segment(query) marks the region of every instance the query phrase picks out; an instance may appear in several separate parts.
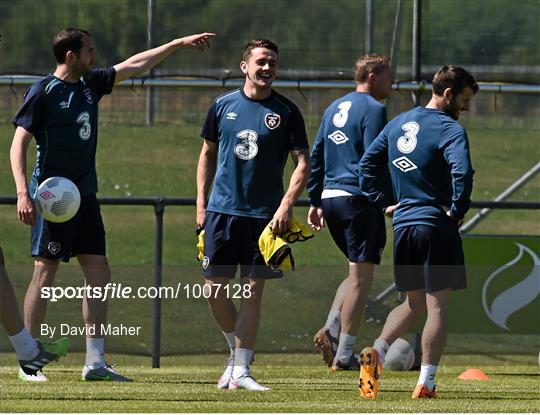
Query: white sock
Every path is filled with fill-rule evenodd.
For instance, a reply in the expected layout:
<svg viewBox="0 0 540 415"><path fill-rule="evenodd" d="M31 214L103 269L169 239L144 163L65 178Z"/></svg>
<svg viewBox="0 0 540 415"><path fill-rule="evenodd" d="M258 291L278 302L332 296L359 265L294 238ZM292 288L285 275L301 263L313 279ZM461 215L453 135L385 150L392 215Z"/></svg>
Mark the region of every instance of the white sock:
<svg viewBox="0 0 540 415"><path fill-rule="evenodd" d="M389 348L389 346L387 342L379 338L380 339L376 339L373 345L374 348L377 349L379 358L381 363L381 365L383 365L385 361L386 354Z"/></svg>
<svg viewBox="0 0 540 415"><path fill-rule="evenodd" d="M230 349L230 357L233 357L234 359L235 353L235 335L234 331L232 332L227 333L223 331L223 334L226 339Z"/></svg>
<svg viewBox="0 0 540 415"><path fill-rule="evenodd" d="M330 312L329 312L325 326L329 331L331 336L337 339L340 334L341 328L341 322L340 318L341 312L338 308L331 308Z"/></svg>
<svg viewBox="0 0 540 415"><path fill-rule="evenodd" d="M338 348L336 354L336 359L343 363L348 362L353 353L354 344L357 337L345 333L341 333L339 337L339 341Z"/></svg>
<svg viewBox="0 0 540 415"><path fill-rule="evenodd" d="M435 377L437 370L438 366L434 365L427 364L421 363L421 369L419 377L417 384L425 384L431 392L434 390L435 384Z"/></svg>
<svg viewBox="0 0 540 415"><path fill-rule="evenodd" d="M237 379L245 374L249 371L249 365L252 359L253 355L253 350L236 347L235 350L235 358L232 378Z"/></svg>
<svg viewBox="0 0 540 415"><path fill-rule="evenodd" d="M106 366L104 356L104 338L86 338L86 359L85 364L91 369L95 369Z"/></svg>
<svg viewBox="0 0 540 415"><path fill-rule="evenodd" d="M30 360L36 357L39 353L39 349L36 341L24 326L23 329L18 333L12 336L8 336L10 341L15 349L17 356L19 360Z"/></svg>

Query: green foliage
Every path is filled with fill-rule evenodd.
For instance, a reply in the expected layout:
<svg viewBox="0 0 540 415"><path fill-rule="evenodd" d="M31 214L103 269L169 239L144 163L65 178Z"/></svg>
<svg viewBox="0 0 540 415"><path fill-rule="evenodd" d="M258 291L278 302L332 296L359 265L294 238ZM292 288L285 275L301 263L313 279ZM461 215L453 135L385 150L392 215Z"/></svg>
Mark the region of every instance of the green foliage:
<svg viewBox="0 0 540 415"><path fill-rule="evenodd" d="M170 73L191 69L214 68L237 68L243 46L250 38L269 37L280 45L282 68L307 69L350 68L355 57L364 53L365 21L365 0L299 0L292 2L285 0L189 0L185 1L161 0L156 2L155 29L155 44L161 44L177 36L211 30L218 34L209 53L201 54L192 51L187 60L184 56L173 56L159 68ZM51 36L63 27L78 26L88 29L95 36L99 66L112 65L139 51L146 49L147 2L140 0L87 0L75 2L68 0L50 0L44 3L34 0L0 1L0 25L2 33L0 72L48 72L55 65L49 48ZM425 64L455 63L464 65L485 64L538 65L537 41L540 36L540 8L536 0L491 0L487 2L460 0L424 0L423 5L423 60ZM379 52L389 54L397 0L375 2L374 49ZM395 61L401 65L410 65L412 30L412 0L403 0Z"/></svg>

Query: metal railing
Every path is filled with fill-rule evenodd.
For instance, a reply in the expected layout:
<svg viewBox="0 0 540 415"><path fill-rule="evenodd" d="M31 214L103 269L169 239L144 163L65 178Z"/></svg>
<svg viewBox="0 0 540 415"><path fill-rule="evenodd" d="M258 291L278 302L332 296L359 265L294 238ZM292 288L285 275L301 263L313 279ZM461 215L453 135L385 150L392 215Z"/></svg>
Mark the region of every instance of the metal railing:
<svg viewBox="0 0 540 415"><path fill-rule="evenodd" d="M155 215L154 261L153 284L158 291L162 284L163 237L163 218L166 206L195 206L196 202L195 198L175 198L157 197L135 198L104 197L98 198L100 205L125 206L153 206ZM153 320L152 333L152 368L160 368L161 344L161 300L158 295L154 300L152 316ZM490 209L540 209L540 202L508 202L479 201L471 203L471 208ZM16 205L17 201L16 197L0 197L0 205ZM383 301L390 293L389 288L377 296L376 301ZM299 200L295 205L305 207L309 206L309 200Z"/></svg>
<svg viewBox="0 0 540 415"><path fill-rule="evenodd" d="M244 79L206 79L202 78L192 79L140 78L131 78L118 84L118 86L127 87L178 87L201 88L235 88L240 87L245 83ZM273 82L273 87L277 88L294 89L344 89L349 90L354 89L356 84L352 81L322 81L300 80L277 80ZM493 83L479 82L480 92L503 93L536 94L540 94L540 85ZM21 75L0 75L0 86L21 86L30 85L42 78L41 76ZM393 84L393 90L397 91L420 92L430 91L432 86L430 82L398 82Z"/></svg>

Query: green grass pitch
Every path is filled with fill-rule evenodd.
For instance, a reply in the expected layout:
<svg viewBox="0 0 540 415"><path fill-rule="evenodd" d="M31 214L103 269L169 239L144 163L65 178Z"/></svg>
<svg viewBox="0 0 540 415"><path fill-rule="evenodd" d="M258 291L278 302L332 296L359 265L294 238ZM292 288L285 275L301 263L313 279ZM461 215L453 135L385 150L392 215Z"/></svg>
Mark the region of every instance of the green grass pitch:
<svg viewBox="0 0 540 415"><path fill-rule="evenodd" d="M350 412L496 412L540 412L539 368L534 356L512 355L508 356L444 355L437 377L438 399L412 401L411 394L419 372L401 372L383 371L379 397L374 401L361 400L357 391L357 372L333 373L321 364L317 354L284 354L258 355L252 370L257 379L272 388L270 392L224 391L216 389L216 382L221 373L222 355L163 357L161 369L151 369L149 357L117 355L112 356L123 373L134 378L137 382L128 384L88 383L79 381L83 354L71 354L45 369L51 381L41 384L29 384L18 381L14 354L2 354L0 370L0 412ZM456 376L469 367L481 367L490 377L490 381L461 381Z"/></svg>

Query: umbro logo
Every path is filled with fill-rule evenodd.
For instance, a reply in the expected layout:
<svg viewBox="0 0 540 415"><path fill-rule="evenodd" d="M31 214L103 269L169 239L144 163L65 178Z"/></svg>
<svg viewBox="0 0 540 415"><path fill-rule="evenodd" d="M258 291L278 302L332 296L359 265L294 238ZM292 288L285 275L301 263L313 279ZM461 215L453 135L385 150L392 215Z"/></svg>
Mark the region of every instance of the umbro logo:
<svg viewBox="0 0 540 415"><path fill-rule="evenodd" d="M46 200L50 199L55 197L55 194L48 190L44 191L45 192L40 193L40 197Z"/></svg>
<svg viewBox="0 0 540 415"><path fill-rule="evenodd" d="M63 109L68 109L69 107L74 94L74 92L71 92L69 96L68 101L63 101L59 103L60 108Z"/></svg>
<svg viewBox="0 0 540 415"><path fill-rule="evenodd" d="M392 164L396 167L403 172L408 172L410 171L418 168L413 162L406 157L402 156L392 161Z"/></svg>
<svg viewBox="0 0 540 415"><path fill-rule="evenodd" d="M329 140L330 139L337 145L342 144L348 141L349 139L341 130L337 130L328 136Z"/></svg>
<svg viewBox="0 0 540 415"><path fill-rule="evenodd" d="M234 112L230 112L226 114L228 120L234 120L236 119L238 114Z"/></svg>

